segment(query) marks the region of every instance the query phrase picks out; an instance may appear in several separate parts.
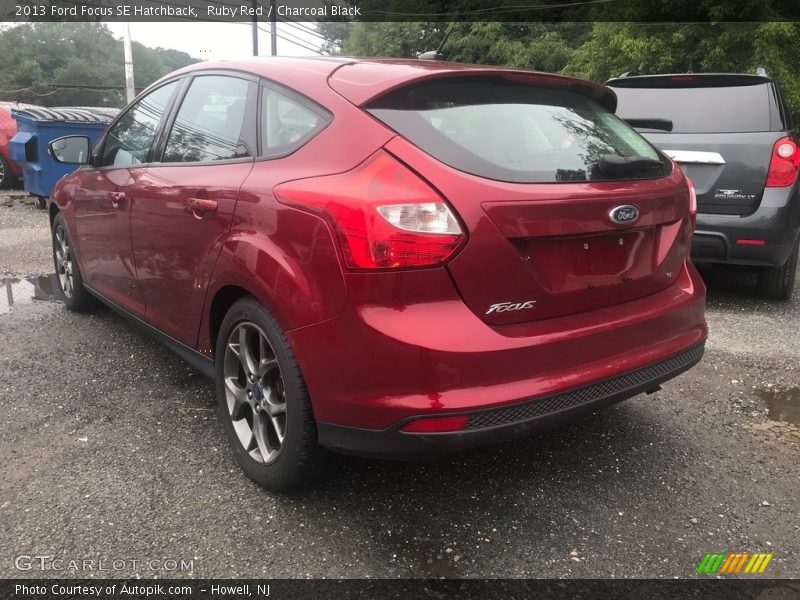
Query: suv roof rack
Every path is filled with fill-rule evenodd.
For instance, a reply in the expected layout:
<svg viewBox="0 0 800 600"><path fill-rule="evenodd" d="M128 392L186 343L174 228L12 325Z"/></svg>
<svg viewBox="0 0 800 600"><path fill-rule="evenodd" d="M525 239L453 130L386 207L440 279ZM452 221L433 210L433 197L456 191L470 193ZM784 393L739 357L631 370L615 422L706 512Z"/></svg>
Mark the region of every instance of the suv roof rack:
<svg viewBox="0 0 800 600"><path fill-rule="evenodd" d="M445 55L437 50L433 51L428 51L418 54L417 58L421 60L430 60L441 61L445 60Z"/></svg>
<svg viewBox="0 0 800 600"><path fill-rule="evenodd" d="M750 74L724 73L686 73L643 75L627 75L609 79L605 84L614 87L650 88L707 87L725 87L755 85L774 81L761 69L764 73Z"/></svg>

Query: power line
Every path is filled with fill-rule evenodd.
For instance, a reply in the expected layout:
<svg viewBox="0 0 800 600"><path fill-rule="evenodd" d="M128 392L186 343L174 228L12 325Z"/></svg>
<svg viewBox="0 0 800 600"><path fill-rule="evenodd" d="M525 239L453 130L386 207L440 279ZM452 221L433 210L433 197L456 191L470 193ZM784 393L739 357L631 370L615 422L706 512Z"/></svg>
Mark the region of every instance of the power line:
<svg viewBox="0 0 800 600"><path fill-rule="evenodd" d="M291 19L285 18L285 23L290 26L315 36L327 42L333 41L317 30L307 26L300 22L295 21Z"/></svg>
<svg viewBox="0 0 800 600"><path fill-rule="evenodd" d="M316 42L312 41L306 40L299 36L291 32L284 30L283 34L290 37L293 42L298 45L305 44L311 45ZM319 54L324 54L320 51L318 51Z"/></svg>
<svg viewBox="0 0 800 600"><path fill-rule="evenodd" d="M483 15L515 13L536 10L550 10L558 8L566 8L575 6L601 4L613 2L618 0L585 0L559 4L517 5L491 7L479 9L465 10L457 10L442 12L420 13L408 12L390 11L370 10L368 15L379 15L393 17L461 17L473 15Z"/></svg>
<svg viewBox="0 0 800 600"><path fill-rule="evenodd" d="M282 39L297 46L321 56L325 55L318 49L315 49L300 42L294 41L284 36L280 33L276 31L275 36ZM272 33L271 31L259 25L259 29L267 33Z"/></svg>
<svg viewBox="0 0 800 600"><path fill-rule="evenodd" d="M323 41L328 41L325 37L320 34L313 32L308 31L298 27L294 23L288 22L282 23L288 27L292 27L294 29L291 31L296 31L298 36L307 35L311 35Z"/></svg>
<svg viewBox="0 0 800 600"><path fill-rule="evenodd" d="M307 33L311 34L329 43L335 43L335 40L329 38L323 34L317 29L310 27L299 21L282 15L277 22L286 24L300 29ZM259 5L265 8L269 8L265 3L259 0Z"/></svg>

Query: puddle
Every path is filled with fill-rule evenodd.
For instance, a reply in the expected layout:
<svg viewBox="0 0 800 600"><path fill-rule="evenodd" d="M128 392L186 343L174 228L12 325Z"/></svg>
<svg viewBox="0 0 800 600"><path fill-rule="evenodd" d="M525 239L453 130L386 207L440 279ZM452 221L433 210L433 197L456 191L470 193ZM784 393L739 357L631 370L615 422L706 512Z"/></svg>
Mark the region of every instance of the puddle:
<svg viewBox="0 0 800 600"><path fill-rule="evenodd" d="M800 425L800 387L795 387L782 390L771 388L757 390L757 395L766 402L770 420L788 423L795 425Z"/></svg>
<svg viewBox="0 0 800 600"><path fill-rule="evenodd" d="M30 304L35 301L52 301L60 299L60 288L55 274L18 278L12 277L0 278L0 315L11 313L12 307L19 305Z"/></svg>

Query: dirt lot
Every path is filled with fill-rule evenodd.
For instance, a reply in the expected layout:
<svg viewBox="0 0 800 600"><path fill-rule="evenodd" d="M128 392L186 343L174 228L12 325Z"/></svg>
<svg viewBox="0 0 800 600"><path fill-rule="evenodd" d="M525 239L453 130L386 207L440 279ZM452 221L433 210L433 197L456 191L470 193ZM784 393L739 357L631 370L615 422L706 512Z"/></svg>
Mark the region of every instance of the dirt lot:
<svg viewBox="0 0 800 600"><path fill-rule="evenodd" d="M770 303L752 296L753 274L719 270L707 271L710 338L703 363L651 396L640 396L568 427L523 441L482 449L436 462L394 463L341 458L323 484L288 496L268 493L248 481L237 468L215 417L212 385L163 348L107 309L88 315L70 314L53 296L46 212L0 196L0 403L3 423L0 444L0 577L76 576L437 577L690 577L706 551L774 552L768 572L775 577L800 577L800 342L800 292L791 303ZM71 559L190 560L192 569L179 573L128 564L123 570L93 572L17 570L14 559L22 554Z"/></svg>

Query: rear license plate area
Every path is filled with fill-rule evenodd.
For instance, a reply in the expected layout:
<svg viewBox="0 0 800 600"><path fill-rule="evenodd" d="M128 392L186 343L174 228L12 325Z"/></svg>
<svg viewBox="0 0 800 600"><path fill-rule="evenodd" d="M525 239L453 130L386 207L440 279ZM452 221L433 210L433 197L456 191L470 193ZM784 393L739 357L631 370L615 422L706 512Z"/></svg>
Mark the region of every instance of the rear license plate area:
<svg viewBox="0 0 800 600"><path fill-rule="evenodd" d="M556 293L609 286L649 277L653 272L654 229L648 229L578 236L543 238L529 238L517 241L518 248L534 272L535 277L550 291Z"/></svg>

